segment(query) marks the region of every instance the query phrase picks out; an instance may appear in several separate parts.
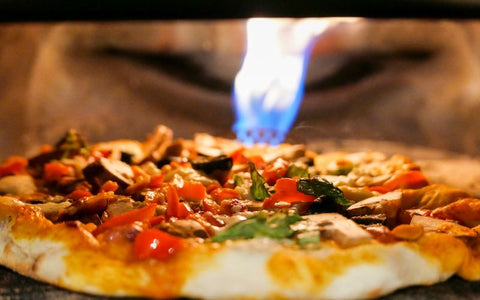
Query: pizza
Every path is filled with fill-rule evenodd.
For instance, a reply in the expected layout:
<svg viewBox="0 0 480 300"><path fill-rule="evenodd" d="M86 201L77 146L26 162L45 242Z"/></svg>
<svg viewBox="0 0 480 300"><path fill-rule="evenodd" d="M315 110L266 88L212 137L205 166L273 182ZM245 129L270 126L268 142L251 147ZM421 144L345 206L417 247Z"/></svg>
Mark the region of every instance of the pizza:
<svg viewBox="0 0 480 300"><path fill-rule="evenodd" d="M54 145L43 146L35 157L11 156L0 167L0 264L28 277L73 291L97 295L134 296L157 298L233 298L242 299L289 298L326 299L375 298L407 286L436 284L456 275L468 281L480 280L480 200L464 189L430 182L416 162L400 154L388 156L377 151L317 153L300 144L264 145L246 146L237 141L198 133L191 139L175 138L171 128L160 125L143 141L125 139L89 144L75 130L70 130Z"/></svg>

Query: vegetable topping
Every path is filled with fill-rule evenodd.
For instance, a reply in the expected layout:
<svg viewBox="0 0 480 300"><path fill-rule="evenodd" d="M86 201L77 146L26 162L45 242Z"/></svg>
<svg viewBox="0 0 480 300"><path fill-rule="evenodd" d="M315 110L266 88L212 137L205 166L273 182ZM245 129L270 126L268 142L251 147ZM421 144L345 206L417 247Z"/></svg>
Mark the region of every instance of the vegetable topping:
<svg viewBox="0 0 480 300"><path fill-rule="evenodd" d="M101 243L125 242L129 245L128 252L135 259L169 259L193 243L215 242L220 243L230 240L265 238L288 244L293 247L308 248L321 246L324 240L331 240L341 247L352 247L371 239L372 231L379 242L389 242L400 239L416 239L424 233L417 228L421 225L430 230L454 228L457 234L472 235L476 231L466 228L480 225L480 201L455 190L432 187L416 165L401 157L389 159L375 153L320 155L305 151L303 145L283 145L278 148L256 147L249 149L238 143L205 135L192 140L174 140L171 130L161 125L142 143L130 140L121 140L88 146L81 136L71 129L58 143L29 160L22 157L12 157L0 166L0 193L16 195L54 223L71 221L82 222ZM392 229L401 224L405 225L396 231Z"/></svg>

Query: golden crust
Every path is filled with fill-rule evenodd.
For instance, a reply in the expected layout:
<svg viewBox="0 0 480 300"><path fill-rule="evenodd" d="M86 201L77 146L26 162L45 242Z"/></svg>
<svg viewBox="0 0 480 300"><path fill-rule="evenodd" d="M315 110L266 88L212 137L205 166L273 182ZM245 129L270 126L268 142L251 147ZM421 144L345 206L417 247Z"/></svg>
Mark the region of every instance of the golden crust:
<svg viewBox="0 0 480 300"><path fill-rule="evenodd" d="M186 296L213 298L225 296L239 298L303 297L338 298L375 297L405 286L415 284L432 284L446 279L456 273L468 279L479 279L480 273L477 243L468 244L455 237L439 233L425 233L418 241L386 244L375 242L344 249L338 247L332 242L325 242L321 249L309 251L283 246L275 242L258 240L226 243L221 246L217 244L192 244L190 248L165 261L152 260L136 261L110 255L111 251L121 248L130 252L129 244L101 244L93 237L85 226L78 222L53 224L32 208L8 197L0 197L0 238L3 242L1 249L1 263L24 275L72 290L97 294L145 296L159 298ZM263 287L255 287L230 291L231 287L227 285L215 284L202 288L206 281L220 277L224 280L242 280L247 283L249 277L263 283ZM363 286L354 283L368 274L370 283ZM232 260L244 259L246 270L240 269L241 262ZM349 289L335 288L343 284L349 284ZM258 258L252 259L255 254Z"/></svg>
<svg viewBox="0 0 480 300"><path fill-rule="evenodd" d="M132 261L110 257L108 246L120 250L130 245L102 245L87 231L81 223L63 223L53 224L28 206L12 203L11 199L3 197L0 200L0 219L2 229L0 239L6 242L1 250L1 263L6 266L26 276L30 277L72 290L97 294L116 295L137 295L157 297L170 297L177 296L188 272L188 261L186 252L164 262L152 260L144 261ZM59 271L51 277L42 266L47 263L51 264L48 269L52 269L52 262Z"/></svg>

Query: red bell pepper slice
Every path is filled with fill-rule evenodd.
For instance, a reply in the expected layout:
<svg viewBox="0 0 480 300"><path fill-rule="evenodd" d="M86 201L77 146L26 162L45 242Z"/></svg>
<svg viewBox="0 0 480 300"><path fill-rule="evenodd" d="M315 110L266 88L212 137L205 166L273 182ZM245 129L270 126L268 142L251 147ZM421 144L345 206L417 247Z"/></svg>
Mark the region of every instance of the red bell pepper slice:
<svg viewBox="0 0 480 300"><path fill-rule="evenodd" d="M90 191L83 189L75 189L75 190L70 193L71 194L66 195L66 198L74 199L75 200L79 200L83 198L92 196L93 195Z"/></svg>
<svg viewBox="0 0 480 300"><path fill-rule="evenodd" d="M145 222L152 218L155 214L157 204L153 203L142 208L127 212L113 217L108 219L103 223L96 228L93 232L94 235L97 235L109 229L119 226L127 225L137 221Z"/></svg>
<svg viewBox="0 0 480 300"><path fill-rule="evenodd" d="M312 202L315 200L315 196L305 194L297 190L297 180L288 178L282 178L278 179L274 186L275 193L272 194L271 197L265 199L263 203L263 208L271 208L276 207L276 204L280 202L290 203L297 202Z"/></svg>
<svg viewBox="0 0 480 300"><path fill-rule="evenodd" d="M368 190L374 192L372 191L377 192L378 192L382 194L384 194L389 192L392 191L388 188L380 185L381 186L373 186L367 187Z"/></svg>
<svg viewBox="0 0 480 300"><path fill-rule="evenodd" d="M149 188L159 188L163 184L165 177L165 175L163 174L159 174L151 176L150 181L147 186Z"/></svg>
<svg viewBox="0 0 480 300"><path fill-rule="evenodd" d="M186 204L180 201L179 195L178 195L177 191L174 186L170 185L169 185L166 192L167 205L166 214L167 217L171 217L184 218L188 217L189 215L193 213L192 209Z"/></svg>
<svg viewBox="0 0 480 300"><path fill-rule="evenodd" d="M44 165L44 169L43 178L48 181L57 181L61 179L61 178L69 175L73 172L72 168L59 162L49 162Z"/></svg>
<svg viewBox="0 0 480 300"><path fill-rule="evenodd" d="M386 181L383 186L391 190L394 190L400 188L420 188L428 185L428 181L421 171L414 170L416 171L411 171L399 174Z"/></svg>
<svg viewBox="0 0 480 300"><path fill-rule="evenodd" d="M210 194L214 200L218 203L219 203L223 200L238 198L239 198L239 195L237 191L233 189L227 188L217 188L212 191L211 192Z"/></svg>
<svg viewBox="0 0 480 300"><path fill-rule="evenodd" d="M19 156L10 156L0 167L0 177L1 177L12 174L18 174L24 172L27 165L28 165L28 161L26 158Z"/></svg>
<svg viewBox="0 0 480 300"><path fill-rule="evenodd" d="M264 166L265 164L265 160L259 155L252 155L247 157L244 153L245 149L246 148L240 148L229 155L232 159L233 160L233 164L245 164L249 162L253 162L256 168L258 169Z"/></svg>
<svg viewBox="0 0 480 300"><path fill-rule="evenodd" d="M289 166L287 162L283 160L278 160L276 161L265 166L265 167L262 172L262 176L266 181L269 185L274 185L278 179L286 176L288 169Z"/></svg>
<svg viewBox="0 0 480 300"><path fill-rule="evenodd" d="M204 185L202 183L198 182L189 181L185 181L182 187L181 188L177 188L178 195L182 198L188 200L197 200L199 201L205 198L206 194L206 189Z"/></svg>
<svg viewBox="0 0 480 300"><path fill-rule="evenodd" d="M101 186L100 191L103 192L115 192L119 187L118 183L110 180L108 180Z"/></svg>
<svg viewBox="0 0 480 300"><path fill-rule="evenodd" d="M182 239L178 237L169 234L160 230L152 228L141 232L136 236L133 247L133 252L136 259L142 259L153 258L161 260L164 260L171 257L184 248L184 243Z"/></svg>
<svg viewBox="0 0 480 300"><path fill-rule="evenodd" d="M377 186L372 186L368 187L369 191L374 191L382 193L386 193L397 189L404 188L419 188L429 185L428 181L421 171L416 170L410 171L403 173L395 175L381 185Z"/></svg>

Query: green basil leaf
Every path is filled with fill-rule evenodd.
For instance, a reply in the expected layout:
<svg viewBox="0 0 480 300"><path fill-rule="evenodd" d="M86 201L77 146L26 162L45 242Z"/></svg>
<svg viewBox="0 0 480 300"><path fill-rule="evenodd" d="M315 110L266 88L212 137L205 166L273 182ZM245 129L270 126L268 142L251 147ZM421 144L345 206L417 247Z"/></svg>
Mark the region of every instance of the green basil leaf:
<svg viewBox="0 0 480 300"><path fill-rule="evenodd" d="M345 198L343 193L340 189L336 187L331 183L325 180L319 180L315 178L310 179L300 179L297 183L297 190L305 194L314 196L317 198L325 196L332 200L336 203L344 207L347 207L355 203Z"/></svg>
<svg viewBox="0 0 480 300"><path fill-rule="evenodd" d="M252 183L251 187L250 188L250 192L254 200L261 201L262 201L270 196L267 189L265 185L266 181L259 173L256 169L254 164L250 162L249 164L250 168L250 172Z"/></svg>
<svg viewBox="0 0 480 300"><path fill-rule="evenodd" d="M303 219L297 214L277 213L271 216L264 213L259 213L259 214L237 223L216 235L212 240L214 242L222 242L227 240L248 239L263 237L278 239L281 239L290 237L295 233L289 226Z"/></svg>

